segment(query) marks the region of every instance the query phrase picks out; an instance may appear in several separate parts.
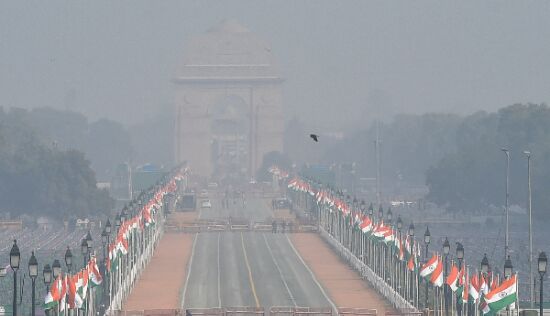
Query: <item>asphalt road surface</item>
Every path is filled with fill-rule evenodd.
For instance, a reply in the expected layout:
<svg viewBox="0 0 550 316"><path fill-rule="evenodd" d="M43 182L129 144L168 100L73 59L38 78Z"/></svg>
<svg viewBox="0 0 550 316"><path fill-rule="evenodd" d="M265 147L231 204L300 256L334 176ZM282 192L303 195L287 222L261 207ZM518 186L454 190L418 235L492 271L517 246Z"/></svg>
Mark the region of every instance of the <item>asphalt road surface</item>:
<svg viewBox="0 0 550 316"><path fill-rule="evenodd" d="M286 235L258 232L210 232L196 234L188 277L183 292L182 308L203 308L237 306L252 306L268 308L274 306L332 307L332 305L308 269L297 254ZM226 218L230 216L234 219L264 220L271 216L270 204L266 200L254 199L247 201L245 206L240 199L228 209L222 209L219 201L213 201L212 209L201 209L200 218Z"/></svg>

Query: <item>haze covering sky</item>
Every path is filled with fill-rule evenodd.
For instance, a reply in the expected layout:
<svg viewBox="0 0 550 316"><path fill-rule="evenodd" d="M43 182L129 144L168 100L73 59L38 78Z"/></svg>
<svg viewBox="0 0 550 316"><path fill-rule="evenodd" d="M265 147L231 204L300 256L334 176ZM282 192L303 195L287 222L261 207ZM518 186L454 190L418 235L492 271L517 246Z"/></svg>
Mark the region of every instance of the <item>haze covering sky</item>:
<svg viewBox="0 0 550 316"><path fill-rule="evenodd" d="M0 1L0 106L68 108L85 113L92 118L109 117L127 124L136 123L153 114L161 107L173 104L174 86L170 81L183 57L186 42L192 35L202 33L225 19L235 19L272 44L272 49L285 77L284 100L287 120L298 115L308 126L342 128L372 119L375 106L379 105L386 116L397 112L420 113L429 111L467 113L481 109L492 110L518 102L549 102L550 95L550 2L545 1L298 1L202 1Z"/></svg>

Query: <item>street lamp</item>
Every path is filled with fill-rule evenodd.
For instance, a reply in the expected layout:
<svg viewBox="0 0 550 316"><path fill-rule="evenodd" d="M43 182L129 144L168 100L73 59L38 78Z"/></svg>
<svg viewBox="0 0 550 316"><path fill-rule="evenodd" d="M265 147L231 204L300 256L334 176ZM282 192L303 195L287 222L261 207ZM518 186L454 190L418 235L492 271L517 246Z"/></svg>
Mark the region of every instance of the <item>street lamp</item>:
<svg viewBox="0 0 550 316"><path fill-rule="evenodd" d="M118 230L121 224L121 219L119 214L117 214L115 218L115 225L116 231L118 234Z"/></svg>
<svg viewBox="0 0 550 316"><path fill-rule="evenodd" d="M410 223L408 230L408 235L412 237L413 235L414 237L414 230L415 228L413 223L411 221L411 225Z"/></svg>
<svg viewBox="0 0 550 316"><path fill-rule="evenodd" d="M68 245L67 247L64 258L68 271L68 273L71 273L72 261L72 253Z"/></svg>
<svg viewBox="0 0 550 316"><path fill-rule="evenodd" d="M363 200L362 199L360 206L361 214L364 215L365 215L366 205L365 201Z"/></svg>
<svg viewBox="0 0 550 316"><path fill-rule="evenodd" d="M20 252L15 240L14 239L14 243L10 251L10 266L14 273L14 283L13 287L14 291L13 294L13 298L12 315L17 316L17 271L19 267L20 263Z"/></svg>
<svg viewBox="0 0 550 316"><path fill-rule="evenodd" d="M402 220L399 214L397 221L397 228L400 233L403 225L403 224Z"/></svg>
<svg viewBox="0 0 550 316"><path fill-rule="evenodd" d="M90 259L92 250L93 242L92 237L90 232L89 230L86 236L87 245L88 249L88 260Z"/></svg>
<svg viewBox="0 0 550 316"><path fill-rule="evenodd" d="M106 247L108 240L108 234L106 230L107 229L104 229L101 234L102 243L103 249L103 259L106 259Z"/></svg>
<svg viewBox="0 0 550 316"><path fill-rule="evenodd" d="M424 241L426 245L426 252L425 256L427 260L428 254L428 248L430 243L431 235L428 227L427 225L424 235Z"/></svg>
<svg viewBox="0 0 550 316"><path fill-rule="evenodd" d="M35 316L35 284L36 278L38 274L38 263L33 251L32 250L31 257L29 260L28 266L29 270L29 275L31 279L32 287L31 303L32 302L31 316Z"/></svg>
<svg viewBox="0 0 550 316"><path fill-rule="evenodd" d="M456 250L456 256L459 262L459 269L461 269L462 265L462 261L464 258L464 249L463 245L459 242L457 242L456 245L457 245Z"/></svg>
<svg viewBox="0 0 550 316"><path fill-rule="evenodd" d="M532 235L532 204L531 195L532 197L531 190L531 168L530 164L531 152L529 151L522 152L527 156L528 194L528 205L529 227L529 279L530 295L531 309L534 305L535 296L534 289L533 260Z"/></svg>
<svg viewBox="0 0 550 316"><path fill-rule="evenodd" d="M57 279L58 275L59 277L61 273L61 267L60 263L58 259L55 259L52 265L52 275L54 280Z"/></svg>
<svg viewBox="0 0 550 316"><path fill-rule="evenodd" d="M509 279L511 277L512 273L513 266L509 255L505 261L504 268L504 273L505 279Z"/></svg>
<svg viewBox="0 0 550 316"><path fill-rule="evenodd" d="M538 261L538 270L540 277L539 306L539 315L543 315L543 277L546 271L547 265L547 257L544 251L539 254Z"/></svg>
<svg viewBox="0 0 550 316"><path fill-rule="evenodd" d="M387 217L388 223L391 223L393 218L393 214L392 213L391 208L389 208L387 213Z"/></svg>
<svg viewBox="0 0 550 316"><path fill-rule="evenodd" d="M88 244L86 238L83 238L81 242L81 253L83 256L83 262L84 268L86 265L86 259L88 252Z"/></svg>
<svg viewBox="0 0 550 316"><path fill-rule="evenodd" d="M510 155L509 150L506 148L501 148L501 152L502 151L505 153L506 157L506 185L505 206L505 219L506 217L505 226L506 224L505 231L505 256L508 256L509 238L509 215L508 211L509 189L509 173Z"/></svg>
<svg viewBox="0 0 550 316"><path fill-rule="evenodd" d="M105 230L108 235L112 234L111 233L111 229L112 227L109 219L107 219L105 226Z"/></svg>
<svg viewBox="0 0 550 316"><path fill-rule="evenodd" d="M49 290L49 286L52 280L52 272L51 268L49 264L46 264L43 268L43 278L44 282L47 287L47 290Z"/></svg>
<svg viewBox="0 0 550 316"><path fill-rule="evenodd" d="M446 257L449 254L450 250L450 244L447 237L446 238L443 244L443 252Z"/></svg>
<svg viewBox="0 0 550 316"><path fill-rule="evenodd" d="M378 215L380 220L383 220L383 209L381 205L379 206Z"/></svg>
<svg viewBox="0 0 550 316"><path fill-rule="evenodd" d="M427 225L424 235L424 241L426 246L425 259L427 263L428 261L428 250L431 237L428 226ZM425 307L428 308L429 299L428 294L429 288L429 284L428 279L426 279L425 294L425 299L426 297L425 303Z"/></svg>
<svg viewBox="0 0 550 316"><path fill-rule="evenodd" d="M444 280L446 280L448 273L448 255L450 251L450 244L447 237L446 237L444 242L443 244L444 264ZM444 292L445 304L445 315L448 315L448 292L447 287L443 287Z"/></svg>
<svg viewBox="0 0 550 316"><path fill-rule="evenodd" d="M372 220L374 220L373 215L373 207L372 202L369 207L369 216L370 216Z"/></svg>
<svg viewBox="0 0 550 316"><path fill-rule="evenodd" d="M486 253L485 253L483 258L481 262L481 271L484 275L488 273L489 267L489 262Z"/></svg>

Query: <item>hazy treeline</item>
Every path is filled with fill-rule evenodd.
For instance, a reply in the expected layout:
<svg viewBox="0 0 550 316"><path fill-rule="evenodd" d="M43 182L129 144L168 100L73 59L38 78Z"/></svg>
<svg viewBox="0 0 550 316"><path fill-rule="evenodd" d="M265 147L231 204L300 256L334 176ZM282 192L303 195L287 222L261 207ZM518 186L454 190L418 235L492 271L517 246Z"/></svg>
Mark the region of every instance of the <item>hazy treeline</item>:
<svg viewBox="0 0 550 316"><path fill-rule="evenodd" d="M430 189L428 198L441 205L447 205L450 210L460 210L483 211L489 205L499 206L504 204L505 195L506 157L501 148L509 149L511 158L510 165L510 203L526 207L527 195L527 159L523 153L526 149L532 153L531 165L533 206L534 217L548 217L548 210L550 206L550 196L546 192L550 185L550 108L545 105L530 104L526 105L517 104L500 109L497 113L478 112L462 119L455 133L454 143L456 147L426 171L426 182Z"/></svg>
<svg viewBox="0 0 550 316"><path fill-rule="evenodd" d="M103 214L111 210L113 202L106 191L97 189L95 175L83 153L71 148L63 148L49 141L54 136L45 134L44 130L51 125L62 123L53 116L46 119L51 113L47 110L28 111L20 109L12 109L8 110L0 109L0 212L13 215L45 216L57 219L73 219L90 214ZM74 135L74 142L82 141L79 135ZM59 129L71 127L69 126L55 126Z"/></svg>
<svg viewBox="0 0 550 316"><path fill-rule="evenodd" d="M533 204L536 216L543 216L550 205L550 195L543 193L550 185L550 109L545 105L530 104L526 105L516 104L491 113L481 111L467 116L439 113L431 113L420 115L397 115L389 122L378 122L380 139L382 185L390 188L398 183L414 185L426 185L429 189L428 199L451 210L483 212L490 206L504 205L506 156L500 148L508 148L511 154L510 173L510 203L525 207L527 194L527 161L523 151L529 149L532 153L532 170ZM309 161L331 165L354 163L358 177L374 177L376 173L375 145L377 124L373 122L366 128L351 133L340 140L330 139L324 142L314 143L299 134L307 135L307 131L296 122L287 129L287 152L293 161ZM302 148L316 147L310 151Z"/></svg>

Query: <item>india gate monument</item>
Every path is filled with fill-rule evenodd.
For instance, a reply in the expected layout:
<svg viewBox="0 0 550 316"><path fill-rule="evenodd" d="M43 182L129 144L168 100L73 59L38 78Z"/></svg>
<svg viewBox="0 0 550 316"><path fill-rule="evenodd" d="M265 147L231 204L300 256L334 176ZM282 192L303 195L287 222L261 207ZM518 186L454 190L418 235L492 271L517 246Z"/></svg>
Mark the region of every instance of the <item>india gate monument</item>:
<svg viewBox="0 0 550 316"><path fill-rule="evenodd" d="M269 44L235 21L229 20L222 23L203 34L196 36L186 45L183 62L173 80L176 86L176 105L175 158L178 163L187 162L195 174L216 179L227 177L234 177L252 179L261 164L264 155L272 151L283 151L283 115L281 89L282 78L276 65Z"/></svg>

